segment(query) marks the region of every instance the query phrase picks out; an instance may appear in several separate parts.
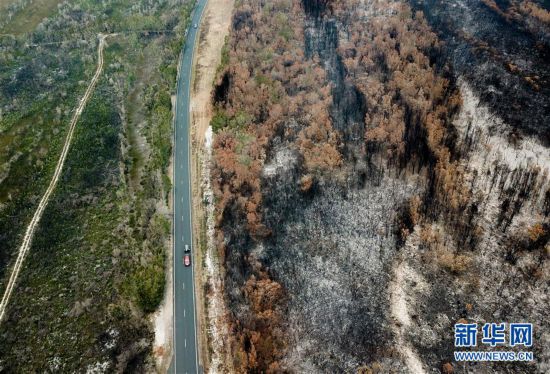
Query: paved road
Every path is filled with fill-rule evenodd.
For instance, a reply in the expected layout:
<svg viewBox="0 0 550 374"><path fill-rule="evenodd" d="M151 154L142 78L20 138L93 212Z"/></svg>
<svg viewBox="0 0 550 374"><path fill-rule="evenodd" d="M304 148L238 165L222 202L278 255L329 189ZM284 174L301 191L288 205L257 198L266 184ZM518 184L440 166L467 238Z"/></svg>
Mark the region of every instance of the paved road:
<svg viewBox="0 0 550 374"><path fill-rule="evenodd" d="M196 327L194 282L193 267L185 267L183 261L185 244L190 246L193 254L192 241L192 218L191 213L192 201L191 192L189 123L190 85L194 48L199 29L193 26L199 25L207 0L198 0L184 46L183 55L180 64L180 74L177 83L176 115L175 122L174 177L174 237L173 260L174 312L174 354L170 372L179 374L189 373L199 373L198 353Z"/></svg>

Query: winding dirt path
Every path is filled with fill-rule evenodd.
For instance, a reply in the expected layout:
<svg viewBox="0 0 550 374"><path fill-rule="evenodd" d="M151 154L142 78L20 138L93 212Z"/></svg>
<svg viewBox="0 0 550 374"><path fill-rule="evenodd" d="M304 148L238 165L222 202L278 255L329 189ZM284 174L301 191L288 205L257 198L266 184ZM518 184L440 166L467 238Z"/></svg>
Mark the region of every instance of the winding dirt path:
<svg viewBox="0 0 550 374"><path fill-rule="evenodd" d="M98 63L96 71L86 90L84 95L81 99L75 112L71 120L69 130L67 134L63 148L56 166L54 174L46 191L42 197L30 223L27 228L7 285L0 303L0 323L5 314L9 300L14 288L25 258L31 246L33 236L36 229L45 209L61 175L73 137L76 126L86 104L94 90L96 84L101 74L103 67L103 51L105 43L105 39L114 34L105 35L99 34L98 57Z"/></svg>

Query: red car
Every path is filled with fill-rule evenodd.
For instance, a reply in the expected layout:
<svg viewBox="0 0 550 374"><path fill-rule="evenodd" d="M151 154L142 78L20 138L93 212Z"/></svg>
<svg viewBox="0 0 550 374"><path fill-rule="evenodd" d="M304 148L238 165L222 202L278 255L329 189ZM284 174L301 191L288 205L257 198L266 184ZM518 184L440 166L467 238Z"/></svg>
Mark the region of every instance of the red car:
<svg viewBox="0 0 550 374"><path fill-rule="evenodd" d="M190 266L191 262L190 256L189 255L185 255L184 257L184 261L183 261L185 266L187 267Z"/></svg>

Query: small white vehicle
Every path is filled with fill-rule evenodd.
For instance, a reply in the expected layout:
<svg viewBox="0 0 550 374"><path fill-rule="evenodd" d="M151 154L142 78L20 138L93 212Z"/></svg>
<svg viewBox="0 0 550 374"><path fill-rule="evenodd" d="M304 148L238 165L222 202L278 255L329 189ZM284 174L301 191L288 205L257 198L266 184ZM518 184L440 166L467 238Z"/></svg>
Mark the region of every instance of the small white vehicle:
<svg viewBox="0 0 550 374"><path fill-rule="evenodd" d="M189 245L186 244L185 247L184 251L186 252L184 253L189 253L191 250L189 246Z"/></svg>

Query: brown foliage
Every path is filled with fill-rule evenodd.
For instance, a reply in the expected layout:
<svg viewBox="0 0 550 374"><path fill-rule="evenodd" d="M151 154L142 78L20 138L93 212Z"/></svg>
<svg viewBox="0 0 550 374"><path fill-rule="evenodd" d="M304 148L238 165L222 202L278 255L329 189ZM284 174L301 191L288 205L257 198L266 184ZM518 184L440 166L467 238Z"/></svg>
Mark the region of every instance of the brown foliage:
<svg viewBox="0 0 550 374"><path fill-rule="evenodd" d="M529 0L510 0L506 9L501 8L494 0L481 0L484 4L508 22L514 22L520 25L535 35L541 33L549 35L550 31L550 12L540 6L534 2Z"/></svg>
<svg viewBox="0 0 550 374"><path fill-rule="evenodd" d="M505 12L498 6L494 0L482 0L483 3L492 10L502 17L509 21L512 19L513 13L509 13Z"/></svg>
<svg viewBox="0 0 550 374"><path fill-rule="evenodd" d="M443 374L452 374L454 373L454 369L452 365L452 364L447 362L442 365L442 370Z"/></svg>
<svg viewBox="0 0 550 374"><path fill-rule="evenodd" d="M422 12L413 13L409 7L400 2L390 2L382 4L374 4L373 8L379 15L370 19L366 25L358 19L351 23L351 42L339 48L351 76L357 77L358 87L365 96L369 110L365 119L366 131L365 138L367 142L378 144L385 153L390 163L404 157L406 139L404 137L406 126L413 127L417 122L424 129L427 144L436 160L436 176L438 197L444 205L456 210L466 206L471 193L463 184L463 171L457 162L451 161L450 151L445 145L449 121L460 106L462 101L459 92L450 86L448 80L441 77L430 63L428 55L438 53L439 41L428 25ZM394 11L393 15L388 15L388 7ZM409 115L406 123L405 113Z"/></svg>
<svg viewBox="0 0 550 374"><path fill-rule="evenodd" d="M311 188L313 185L313 177L310 175L305 175L301 178L300 183L300 188L302 192L308 192Z"/></svg>
<svg viewBox="0 0 550 374"><path fill-rule="evenodd" d="M254 1L244 0L236 4L228 48L229 61L220 76L216 97L220 102L215 103L221 119L213 145L212 182L216 201L216 219L218 248L221 255L235 248L224 248L224 227L244 228L242 235L258 239L270 234L270 230L262 223L262 170L274 136L284 134L284 140L301 152L305 174L300 187L305 191L310 189L316 176L341 165L342 161L339 149L339 137L333 128L328 109L332 103L331 90L323 68L318 61L305 60L304 51L303 18L304 12L301 0ZM242 286L245 302L251 311L234 322L236 339L233 348L238 371L274 372L279 370L278 360L284 348L282 336L282 319L279 310L284 302L284 292L279 284L271 280L262 265L245 256L244 260L248 281ZM330 11L330 0L320 2Z"/></svg>
<svg viewBox="0 0 550 374"><path fill-rule="evenodd" d="M519 9L522 14L529 15L546 24L550 24L550 12L544 9L539 7L538 5L531 1L522 1L519 6Z"/></svg>
<svg viewBox="0 0 550 374"><path fill-rule="evenodd" d="M412 198L411 198L409 202L409 213L412 223L413 226L419 223L420 219L420 211L421 201L420 197L416 196Z"/></svg>
<svg viewBox="0 0 550 374"><path fill-rule="evenodd" d="M332 101L323 67L305 60L303 52L303 27L299 18L301 2L296 0L291 2L281 1L260 5L252 1L243 1L235 11L233 26L229 48L229 63L225 72L230 77L226 102L218 104L220 111L230 119L231 127L218 133L213 147L214 151L213 171L214 191L217 198L217 224L221 225L225 209L236 209L244 214L249 230L253 235L262 236L270 231L261 224L261 173L269 143L276 130L290 120L298 120L303 126L298 134L287 133L288 137L296 137L295 145L304 157L305 169L313 171L321 171L341 166L341 156L338 150L338 137L333 128L327 109Z"/></svg>
<svg viewBox="0 0 550 374"><path fill-rule="evenodd" d="M545 235L545 231L543 225L539 223L537 223L528 229L528 233L529 239L533 242L535 242L540 238Z"/></svg>
<svg viewBox="0 0 550 374"><path fill-rule="evenodd" d="M420 230L420 237L422 244L428 250L423 254L423 258L426 262L431 263L437 267L448 271L456 275L466 272L470 267L472 263L472 259L470 255L466 254L461 254L457 251L449 248L448 242L449 238L445 237L445 233L438 226L427 224L423 224Z"/></svg>
<svg viewBox="0 0 550 374"><path fill-rule="evenodd" d="M285 345L281 330L276 327L281 324L283 316L278 306L284 297L284 293L280 284L269 279L265 273L262 273L261 279L257 279L253 274L247 281L243 290L253 312L252 318L243 329L241 338L248 342L245 346L249 346L246 352L242 352L246 355L246 362L243 368L248 371L255 370L262 372L275 372L279 367L278 359L282 356Z"/></svg>

